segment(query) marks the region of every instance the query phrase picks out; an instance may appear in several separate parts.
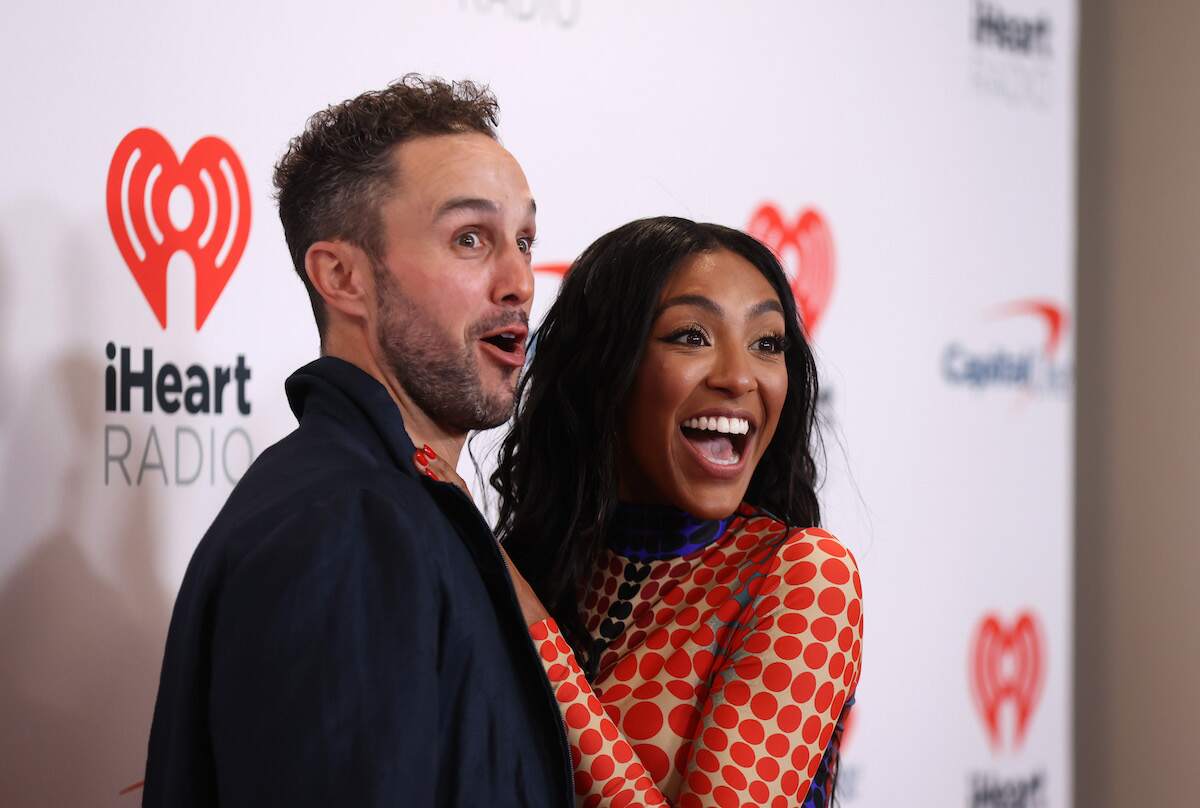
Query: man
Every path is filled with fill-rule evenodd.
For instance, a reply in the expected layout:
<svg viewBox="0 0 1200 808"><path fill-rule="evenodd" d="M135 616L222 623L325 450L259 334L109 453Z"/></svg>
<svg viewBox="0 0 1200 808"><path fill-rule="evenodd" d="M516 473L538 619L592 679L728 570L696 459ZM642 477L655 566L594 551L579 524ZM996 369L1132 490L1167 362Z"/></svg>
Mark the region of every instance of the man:
<svg viewBox="0 0 1200 808"><path fill-rule="evenodd" d="M275 168L280 215L295 268L306 286L320 333L323 357L293 373L285 387L300 427L254 462L197 548L175 604L151 734L144 799L146 806L238 805L277 806L566 805L572 803L570 760L560 716L527 631L500 553L484 520L461 490L425 475L416 447L455 466L468 430L497 426L509 417L527 335L535 206L521 168L495 138L496 101L484 88L409 77L316 114Z"/></svg>

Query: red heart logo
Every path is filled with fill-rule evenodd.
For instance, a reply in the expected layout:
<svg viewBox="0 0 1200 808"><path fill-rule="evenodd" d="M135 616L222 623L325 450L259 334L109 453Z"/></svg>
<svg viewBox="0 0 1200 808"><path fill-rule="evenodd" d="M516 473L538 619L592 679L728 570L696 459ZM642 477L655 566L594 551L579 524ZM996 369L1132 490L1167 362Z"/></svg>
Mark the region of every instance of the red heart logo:
<svg viewBox="0 0 1200 808"><path fill-rule="evenodd" d="M230 144L212 135L196 141L180 163L168 141L154 129L140 128L128 133L117 147L109 167L106 193L109 224L120 252L161 326L165 329L167 316L167 265L176 251L183 250L192 258L195 276L196 330L201 328L244 253L250 226L250 196L245 171ZM170 215L169 200L180 188L187 192L192 206L191 217L177 226Z"/></svg>
<svg viewBox="0 0 1200 808"><path fill-rule="evenodd" d="M779 209L773 203L763 203L752 216L746 231L772 249L783 265L788 276L803 323L809 336L813 336L831 298L835 277L835 264L832 234L823 216L815 210L805 208L792 224L787 223Z"/></svg>
<svg viewBox="0 0 1200 808"><path fill-rule="evenodd" d="M974 641L971 662L972 683L976 700L994 748L1001 748L1000 707L1011 700L1017 713L1012 746L1021 744L1040 695L1043 670L1043 645L1034 616L1026 611L1019 616L1011 628L1006 630L994 614L984 616Z"/></svg>

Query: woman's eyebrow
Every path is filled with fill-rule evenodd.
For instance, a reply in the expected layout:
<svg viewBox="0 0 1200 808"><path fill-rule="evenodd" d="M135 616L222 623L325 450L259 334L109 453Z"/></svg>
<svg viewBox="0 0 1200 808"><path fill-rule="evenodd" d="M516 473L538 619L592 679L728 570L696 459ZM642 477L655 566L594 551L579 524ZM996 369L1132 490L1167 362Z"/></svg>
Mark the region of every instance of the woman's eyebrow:
<svg viewBox="0 0 1200 808"><path fill-rule="evenodd" d="M702 295L690 294L685 294L668 299L660 305L655 313L656 318L668 309L675 306L694 306L705 310L719 317L724 317L724 309L714 301Z"/></svg>
<svg viewBox="0 0 1200 808"><path fill-rule="evenodd" d="M752 319L766 313L774 312L783 315L784 311L780 302L775 299L766 299L750 307L747 312L746 317L747 320Z"/></svg>

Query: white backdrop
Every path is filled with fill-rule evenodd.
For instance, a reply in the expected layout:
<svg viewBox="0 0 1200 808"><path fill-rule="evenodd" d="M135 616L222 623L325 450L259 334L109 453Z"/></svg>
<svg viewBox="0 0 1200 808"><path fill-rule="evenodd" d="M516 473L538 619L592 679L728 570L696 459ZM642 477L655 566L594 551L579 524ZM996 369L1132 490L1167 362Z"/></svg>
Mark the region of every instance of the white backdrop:
<svg viewBox="0 0 1200 808"><path fill-rule="evenodd" d="M1070 797L1072 347L1076 10L1071 0L940 0L918 3L450 0L335 5L297 0L273 7L231 2L79 3L67 9L20 2L7 13L0 179L0 502L0 801L5 805L136 805L145 747L170 606L192 549L251 457L294 427L281 382L318 349L307 300L292 271L270 194L271 166L311 112L411 71L489 82L502 102L501 139L523 164L539 205L539 264L567 263L598 235L632 218L665 213L753 228L785 257L813 329L826 392L828 482L823 491L827 525L854 549L864 574L866 617L864 677L844 752L843 803L855 806L1068 806ZM222 182L234 191L216 209L232 208L240 164L248 190L229 226L250 220L240 258L235 236L214 263L213 248L175 251L165 269L165 328L143 289L161 283L173 236L161 218L187 229L188 203L171 166L207 135L231 148L193 188L192 219ZM124 137L142 126L158 131L174 151L156 177L158 234L142 229L144 258L120 246L108 214L109 169ZM151 348L154 367L200 365L212 385L229 368L222 412L144 411L136 389L131 412L106 406L106 372L126 347L136 372ZM539 273L535 316L554 298L556 275ZM223 222L208 235L179 236L182 247L224 239ZM199 329L196 314L220 292Z"/></svg>

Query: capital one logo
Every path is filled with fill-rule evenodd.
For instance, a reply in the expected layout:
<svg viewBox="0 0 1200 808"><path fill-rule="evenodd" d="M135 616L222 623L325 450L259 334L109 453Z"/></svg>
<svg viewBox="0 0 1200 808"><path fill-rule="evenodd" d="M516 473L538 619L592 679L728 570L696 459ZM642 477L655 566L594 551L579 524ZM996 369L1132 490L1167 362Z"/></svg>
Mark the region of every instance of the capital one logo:
<svg viewBox="0 0 1200 808"><path fill-rule="evenodd" d="M1023 612L1008 626L996 614L986 614L981 621L972 644L970 666L971 683L976 703L993 748L998 751L1005 747L1004 738L1008 735L1010 748L1020 747L1039 701L1045 666L1043 641L1035 616L1030 612ZM1005 715L1012 716L1006 721L1001 718Z"/></svg>
<svg viewBox="0 0 1200 808"><path fill-rule="evenodd" d="M831 298L835 277L835 257L831 231L824 217L816 210L804 209L791 221L773 203L763 203L752 216L746 228L749 233L774 251L785 269L808 336L814 335Z"/></svg>
<svg viewBox="0 0 1200 808"><path fill-rule="evenodd" d="M181 250L193 260L195 280L195 329L200 330L243 255L248 238L251 212L249 188L242 163L228 142L211 135L193 143L181 162L166 138L151 128L139 128L126 135L117 147L109 167L106 193L108 220L118 248L161 327L167 328L167 267L172 256Z"/></svg>

